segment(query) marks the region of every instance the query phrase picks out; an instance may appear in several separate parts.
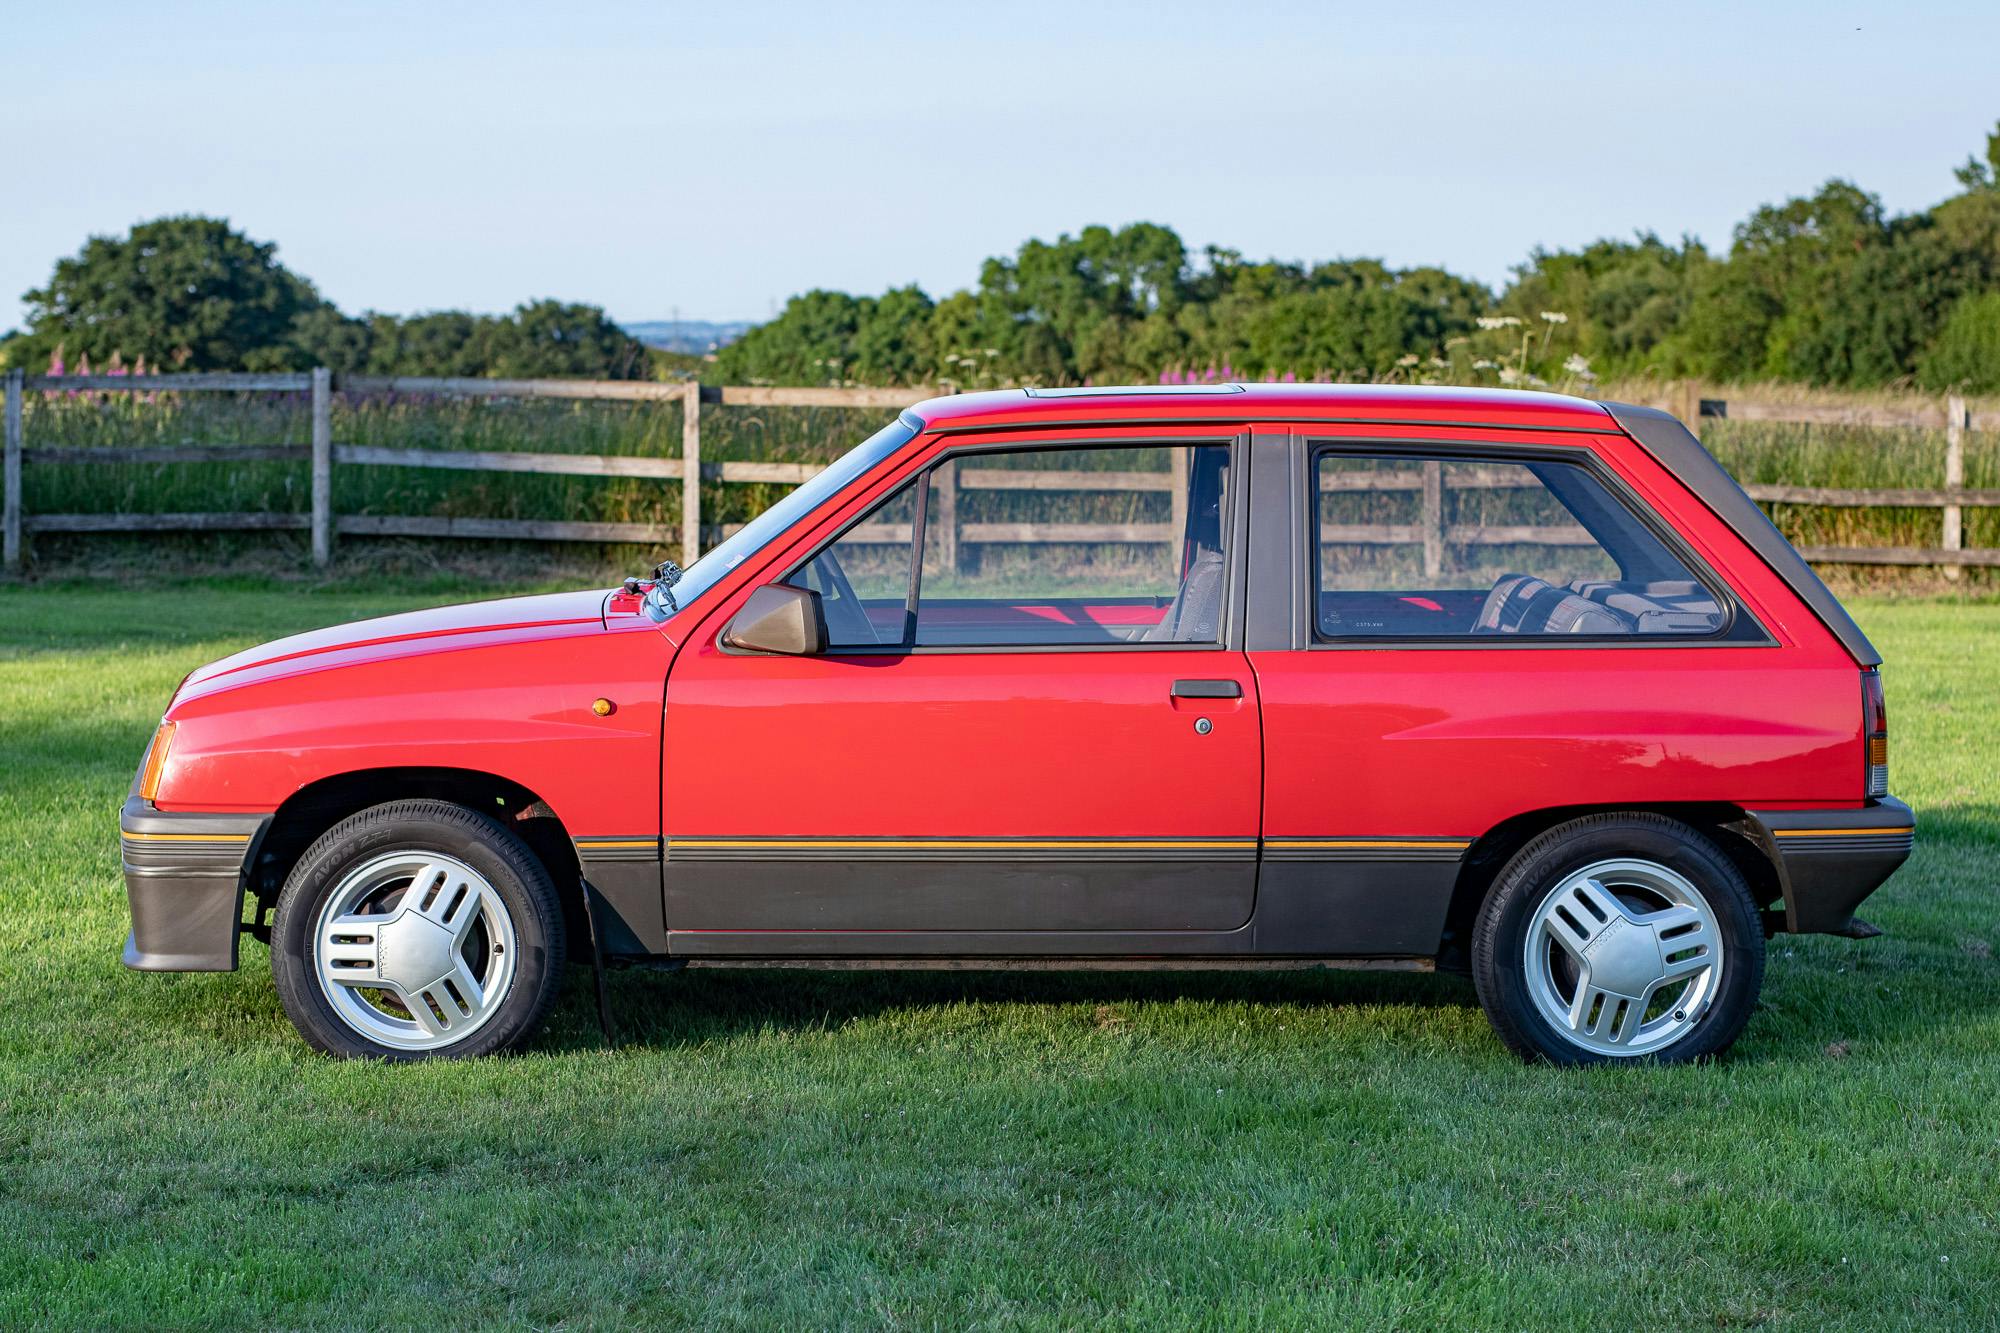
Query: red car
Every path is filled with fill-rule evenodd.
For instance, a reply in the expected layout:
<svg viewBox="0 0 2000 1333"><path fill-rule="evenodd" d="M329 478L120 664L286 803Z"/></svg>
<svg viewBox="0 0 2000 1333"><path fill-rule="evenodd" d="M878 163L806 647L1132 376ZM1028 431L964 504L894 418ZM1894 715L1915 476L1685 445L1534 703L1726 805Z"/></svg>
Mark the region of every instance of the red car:
<svg viewBox="0 0 2000 1333"><path fill-rule="evenodd" d="M528 597L383 618L284 639L195 670L175 693L121 816L132 925L124 961L147 970L233 969L240 934L266 939L286 1011L321 1051L398 1059L497 1052L528 1040L551 1003L566 949L688 965L1325 965L1469 971L1500 1037L1518 1054L1561 1062L1698 1059L1726 1049L1751 1015L1774 931L1873 935L1854 910L1911 852L1912 811L1888 795L1880 656L1805 563L1679 421L1654 410L1527 393L1361 387L1228 386L987 392L920 403L692 564L614 589Z"/></svg>

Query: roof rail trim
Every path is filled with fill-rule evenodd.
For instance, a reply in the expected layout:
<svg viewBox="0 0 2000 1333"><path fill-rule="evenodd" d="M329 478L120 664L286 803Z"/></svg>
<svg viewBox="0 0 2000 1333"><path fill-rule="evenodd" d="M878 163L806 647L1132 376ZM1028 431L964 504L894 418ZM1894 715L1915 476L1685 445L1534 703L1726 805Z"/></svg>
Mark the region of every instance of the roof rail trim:
<svg viewBox="0 0 2000 1333"><path fill-rule="evenodd" d="M1087 386L1025 387L1024 392L1027 397L1039 399L1198 396L1242 394L1246 391L1240 383L1204 383L1198 384L1143 386Z"/></svg>
<svg viewBox="0 0 2000 1333"><path fill-rule="evenodd" d="M1184 417L1123 417L1099 416L1086 418L1008 418L963 422L944 420L926 427L931 433L939 434L1050 429L1080 429L1105 426L1136 427L1153 426L1239 428L1247 421L1231 416ZM1505 423L1474 419L1451 420L1287 414L1256 412L1253 419L1258 424L1342 425L1439 429L1458 429L1604 436L1618 433L1612 425L1582 426Z"/></svg>

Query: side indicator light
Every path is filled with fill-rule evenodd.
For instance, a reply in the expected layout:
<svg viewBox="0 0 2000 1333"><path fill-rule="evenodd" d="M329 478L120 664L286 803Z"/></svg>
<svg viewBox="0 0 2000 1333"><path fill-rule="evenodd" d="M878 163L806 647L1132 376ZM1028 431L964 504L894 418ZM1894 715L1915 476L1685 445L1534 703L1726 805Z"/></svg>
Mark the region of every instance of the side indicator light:
<svg viewBox="0 0 2000 1333"><path fill-rule="evenodd" d="M162 721L148 749L141 776L138 794L143 800L150 802L155 801L163 772L176 731L176 724L169 721Z"/></svg>

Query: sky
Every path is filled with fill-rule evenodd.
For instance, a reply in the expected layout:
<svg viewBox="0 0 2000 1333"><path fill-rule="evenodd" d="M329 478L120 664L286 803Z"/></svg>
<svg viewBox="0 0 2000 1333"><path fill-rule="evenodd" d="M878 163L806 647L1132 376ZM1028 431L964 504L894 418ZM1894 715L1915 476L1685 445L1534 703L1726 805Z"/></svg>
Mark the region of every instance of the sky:
<svg viewBox="0 0 2000 1333"><path fill-rule="evenodd" d="M20 296L90 237L175 212L226 216L347 311L502 310L540 296L601 304L616 319L767 319L789 295L818 286L870 293L915 281L936 296L975 283L983 259L1090 225L1150 221L1255 258L1437 264L1496 285L1530 252L1646 230L1723 245L1749 210L1843 176L1878 194L1893 212L1922 208L1955 191L1952 174L2000 119L2000 3L1808 2L1530 4L1147 3L1023 0L1002 4L538 3L269 4L8 0L0 35L0 114L14 151L0 200L0 330L26 322Z"/></svg>

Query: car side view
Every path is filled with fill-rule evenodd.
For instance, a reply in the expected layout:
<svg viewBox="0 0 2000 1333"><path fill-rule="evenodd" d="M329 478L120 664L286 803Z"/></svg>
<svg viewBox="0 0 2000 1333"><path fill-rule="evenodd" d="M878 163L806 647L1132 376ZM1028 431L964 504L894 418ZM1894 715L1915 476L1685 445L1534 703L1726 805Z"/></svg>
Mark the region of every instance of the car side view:
<svg viewBox="0 0 2000 1333"><path fill-rule="evenodd" d="M279 640L193 671L172 698L121 814L134 969L231 970L243 933L267 940L284 1007L308 1042L329 1054L405 1059L497 1053L528 1040L552 1002L564 958L598 956L709 966L1346 966L1468 972L1500 1038L1519 1055L1561 1063L1702 1059L1727 1049L1751 1018L1772 933L1876 934L1854 912L1912 851L1913 813L1889 795L1881 657L1807 565L1680 421L1653 409L1518 392L1344 386L1209 385L984 392L921 402L690 565L622 586L398 615Z"/></svg>

